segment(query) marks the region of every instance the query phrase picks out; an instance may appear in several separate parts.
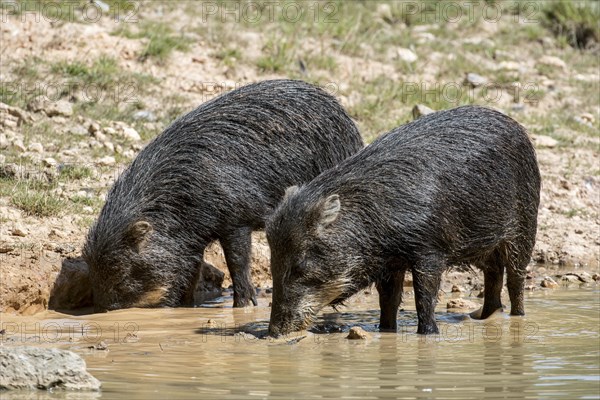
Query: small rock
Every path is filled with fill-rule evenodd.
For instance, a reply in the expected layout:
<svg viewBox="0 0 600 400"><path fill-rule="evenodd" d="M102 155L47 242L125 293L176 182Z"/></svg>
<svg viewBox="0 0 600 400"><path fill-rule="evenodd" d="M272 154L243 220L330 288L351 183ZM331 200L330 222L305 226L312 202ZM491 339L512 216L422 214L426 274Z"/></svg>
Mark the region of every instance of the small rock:
<svg viewBox="0 0 600 400"><path fill-rule="evenodd" d="M89 132L81 125L76 125L72 127L70 127L67 131L67 133L78 136L87 136Z"/></svg>
<svg viewBox="0 0 600 400"><path fill-rule="evenodd" d="M500 70L514 71L518 71L521 69L521 65L517 62L511 61L502 61L497 65L497 69Z"/></svg>
<svg viewBox="0 0 600 400"><path fill-rule="evenodd" d="M94 345L88 347L88 349L100 351L109 351L108 345L106 342L102 341Z"/></svg>
<svg viewBox="0 0 600 400"><path fill-rule="evenodd" d="M116 130L114 128L110 127L107 127L103 129L104 133L111 136L116 134Z"/></svg>
<svg viewBox="0 0 600 400"><path fill-rule="evenodd" d="M109 156L105 156L97 161L98 164L102 166L110 166L115 165L116 162L115 157Z"/></svg>
<svg viewBox="0 0 600 400"><path fill-rule="evenodd" d="M413 107L412 111L413 119L417 119L425 115L427 115L435 112L436 111L426 106L421 104L418 104Z"/></svg>
<svg viewBox="0 0 600 400"><path fill-rule="evenodd" d="M545 277L541 282L540 286L546 288L552 288L550 289L558 288L559 286L557 282L555 281L550 277Z"/></svg>
<svg viewBox="0 0 600 400"><path fill-rule="evenodd" d="M65 233L60 230L56 229L57 228L52 228L48 236L51 238L63 238L67 235Z"/></svg>
<svg viewBox="0 0 600 400"><path fill-rule="evenodd" d="M393 20L392 12L391 7L389 4L381 3L377 5L376 14L378 17L387 22L392 22Z"/></svg>
<svg viewBox="0 0 600 400"><path fill-rule="evenodd" d="M436 40L436 36L429 32L420 32L416 34L416 39L417 43L422 44L432 42Z"/></svg>
<svg viewBox="0 0 600 400"><path fill-rule="evenodd" d="M2 133L1 135L0 133L0 149L6 149L10 146L10 142L8 140L6 135Z"/></svg>
<svg viewBox="0 0 600 400"><path fill-rule="evenodd" d="M42 160L42 164L47 167L52 167L57 165L57 161L53 158L49 157Z"/></svg>
<svg viewBox="0 0 600 400"><path fill-rule="evenodd" d="M38 153L42 153L44 151L43 146L41 143L37 143L31 143L28 147L29 151Z"/></svg>
<svg viewBox="0 0 600 400"><path fill-rule="evenodd" d="M350 340L366 340L370 338L370 334L360 327L352 327L349 332L347 337L346 338Z"/></svg>
<svg viewBox="0 0 600 400"><path fill-rule="evenodd" d="M482 76L475 73L467 73L465 78L465 82L473 87L477 87L485 85L488 83L488 79Z"/></svg>
<svg viewBox="0 0 600 400"><path fill-rule="evenodd" d="M135 112L133 115L133 119L136 120L142 120L151 121L151 122L156 120L156 116L151 111L147 110L142 110Z"/></svg>
<svg viewBox="0 0 600 400"><path fill-rule="evenodd" d="M21 389L54 391L58 389L77 390L87 390L98 391L101 386L100 382L86 371L86 365L84 360L73 352L57 349L51 349L23 346L17 347L0 347L0 364L2 368L0 375L0 390L16 390Z"/></svg>
<svg viewBox="0 0 600 400"><path fill-rule="evenodd" d="M465 299L460 298L458 299L453 299L448 301L447 305L447 309L464 309L466 310L477 309L481 306L479 304Z"/></svg>
<svg viewBox="0 0 600 400"><path fill-rule="evenodd" d="M86 213L93 213L94 211L92 207L90 206L85 206L81 208L83 209L82 210Z"/></svg>
<svg viewBox="0 0 600 400"><path fill-rule="evenodd" d="M27 229L18 224L16 224L11 230L11 234L14 236L25 237L29 234L28 233Z"/></svg>
<svg viewBox="0 0 600 400"><path fill-rule="evenodd" d="M584 113L579 116L582 120L591 123L589 124L593 124L595 121L593 114L589 113Z"/></svg>
<svg viewBox="0 0 600 400"><path fill-rule="evenodd" d="M20 139L17 139L12 142L12 148L17 151L22 153L26 151L27 150L23 143Z"/></svg>
<svg viewBox="0 0 600 400"><path fill-rule="evenodd" d="M104 147L108 149L109 151L113 152L115 151L115 147L113 143L109 141L105 141L102 143Z"/></svg>
<svg viewBox="0 0 600 400"><path fill-rule="evenodd" d="M51 103L46 107L45 107L44 111L48 117L58 116L62 116L69 117L73 115L73 107L71 103L65 100L59 100L59 101Z"/></svg>
<svg viewBox="0 0 600 400"><path fill-rule="evenodd" d="M136 142L141 140L141 138L138 132L133 128L129 127L125 127L122 132L122 135L125 139Z"/></svg>
<svg viewBox="0 0 600 400"><path fill-rule="evenodd" d="M451 292L454 293L460 293L464 291L459 287L460 286L455 285L453 285L451 289Z"/></svg>
<svg viewBox="0 0 600 400"><path fill-rule="evenodd" d="M49 103L49 99L45 96L38 96L33 99L27 104L27 108L29 111L38 112L44 110Z"/></svg>
<svg viewBox="0 0 600 400"><path fill-rule="evenodd" d="M592 276L588 273L584 271L573 274L574 275L582 282L587 283L591 282L593 280Z"/></svg>
<svg viewBox="0 0 600 400"><path fill-rule="evenodd" d="M90 121L89 125L88 126L88 133L94 135L95 133L100 131L100 124L94 121Z"/></svg>
<svg viewBox="0 0 600 400"><path fill-rule="evenodd" d="M542 56L538 61L538 64L555 67L563 69L564 69L568 68L565 62L559 58L554 56L544 55L546 56Z"/></svg>
<svg viewBox="0 0 600 400"><path fill-rule="evenodd" d="M397 58L404 62L411 63L415 62L418 58L418 57L412 50L405 48L399 48L396 50L396 54Z"/></svg>
<svg viewBox="0 0 600 400"><path fill-rule="evenodd" d="M558 145L558 141L555 139L551 137L543 135L538 135L532 134L531 136L534 144L538 147L554 148Z"/></svg>
<svg viewBox="0 0 600 400"><path fill-rule="evenodd" d="M107 141L107 136L99 130L95 132L92 135L96 140L100 142L104 142Z"/></svg>
<svg viewBox="0 0 600 400"><path fill-rule="evenodd" d="M581 282L578 276L577 276L573 274L566 274L561 277L561 281L568 283L579 283Z"/></svg>
<svg viewBox="0 0 600 400"><path fill-rule="evenodd" d="M600 274L596 273L593 276L592 274L592 279L595 281L599 281L600 279Z"/></svg>
<svg viewBox="0 0 600 400"><path fill-rule="evenodd" d="M511 110L514 112L521 112L525 110L525 104L521 103L516 103L518 104L514 104L511 106Z"/></svg>
<svg viewBox="0 0 600 400"><path fill-rule="evenodd" d="M135 157L135 152L132 150L127 150L123 152L123 156L127 157L125 158L130 158L130 159Z"/></svg>
<svg viewBox="0 0 600 400"><path fill-rule="evenodd" d="M572 118L574 119L573 120L580 124L585 125L591 128L593 128L593 124L588 120L583 118L580 116L576 116Z"/></svg>
<svg viewBox="0 0 600 400"><path fill-rule="evenodd" d="M13 244L5 242L0 242L0 254L8 253L15 249L15 247Z"/></svg>

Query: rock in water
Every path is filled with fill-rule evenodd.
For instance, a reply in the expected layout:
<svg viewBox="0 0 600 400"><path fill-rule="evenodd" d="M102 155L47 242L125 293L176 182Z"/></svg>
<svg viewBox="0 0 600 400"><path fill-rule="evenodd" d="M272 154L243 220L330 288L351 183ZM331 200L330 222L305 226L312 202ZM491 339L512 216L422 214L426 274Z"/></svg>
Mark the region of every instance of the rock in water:
<svg viewBox="0 0 600 400"><path fill-rule="evenodd" d="M101 383L86 371L86 365L83 359L73 352L57 349L49 349L24 346L18 347L0 347L0 390L28 389L32 390L39 389L44 390L57 389L80 390L91 390L96 391L100 389Z"/></svg>

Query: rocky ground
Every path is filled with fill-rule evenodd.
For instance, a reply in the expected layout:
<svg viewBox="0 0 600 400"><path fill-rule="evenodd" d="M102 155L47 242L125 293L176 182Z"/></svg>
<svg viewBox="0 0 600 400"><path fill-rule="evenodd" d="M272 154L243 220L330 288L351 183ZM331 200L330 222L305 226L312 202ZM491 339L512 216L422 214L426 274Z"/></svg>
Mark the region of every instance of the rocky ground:
<svg viewBox="0 0 600 400"><path fill-rule="evenodd" d="M336 95L356 120L367 143L382 133L413 118L413 108L419 104L418 113L472 103L496 107L527 126L538 154L543 183L537 242L532 259L529 288L547 290L558 285L597 280L600 266L600 220L597 212L600 198L599 120L600 116L598 46L577 50L546 26L541 11L536 21L523 21L523 15L506 10L499 19L491 22L475 12L475 19L407 18L396 3L340 4L316 3L317 14L293 20L278 11L279 18L253 23L247 19L207 14L185 2L107 2L108 11L92 21L81 6L57 18L40 6L37 14L20 12L19 2L6 2L0 33L0 263L0 312L30 315L47 308L69 309L91 304L87 265L79 258L86 231L100 210L111 183L144 145L176 117L220 93L249 82L278 77L301 78L320 85ZM217 244L206 251L206 259L226 275L208 269L199 296L230 284L221 252ZM262 234L254 235L253 277L258 287L269 288L268 248ZM454 271L446 275L443 291L481 291L481 275Z"/></svg>

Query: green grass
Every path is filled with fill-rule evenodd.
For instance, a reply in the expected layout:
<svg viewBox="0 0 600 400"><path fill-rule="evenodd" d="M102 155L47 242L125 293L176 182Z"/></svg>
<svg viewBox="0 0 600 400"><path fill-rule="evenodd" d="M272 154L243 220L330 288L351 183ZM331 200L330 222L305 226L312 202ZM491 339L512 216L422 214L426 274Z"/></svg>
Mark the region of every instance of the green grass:
<svg viewBox="0 0 600 400"><path fill-rule="evenodd" d="M59 176L59 181L75 181L90 178L95 174L92 169L86 166L79 165L73 164L67 164L60 169Z"/></svg>
<svg viewBox="0 0 600 400"><path fill-rule="evenodd" d="M145 61L149 59L153 59L160 62L165 62L173 51L188 51L192 42L190 38L186 37L183 33L175 34L172 29L168 24L147 21L140 24L137 31L133 31L126 27L121 28L113 32L113 34L126 37L132 39L139 39L143 38L147 39L147 43L139 56L139 61Z"/></svg>
<svg viewBox="0 0 600 400"><path fill-rule="evenodd" d="M583 1L559 0L543 2L543 11L545 18L545 25L551 29L556 35L563 38L571 46L584 49L597 46L600 41L600 27L598 23L600 19L600 6L598 2L590 0Z"/></svg>
<svg viewBox="0 0 600 400"><path fill-rule="evenodd" d="M36 179L18 179L0 178L0 195L4 197L9 197L11 204L20 209L27 215L39 217L48 217L60 215L65 209L66 202L50 191L56 187L55 183L46 182Z"/></svg>

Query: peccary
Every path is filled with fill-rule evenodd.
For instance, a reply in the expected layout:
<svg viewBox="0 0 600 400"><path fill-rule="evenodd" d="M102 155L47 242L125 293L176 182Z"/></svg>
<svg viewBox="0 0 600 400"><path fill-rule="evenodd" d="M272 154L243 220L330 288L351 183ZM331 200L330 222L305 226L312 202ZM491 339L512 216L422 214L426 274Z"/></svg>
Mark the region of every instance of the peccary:
<svg viewBox="0 0 600 400"><path fill-rule="evenodd" d="M534 150L524 128L511 118L499 112L482 107L465 106L428 115L393 130L335 167L324 172L305 186L289 188L282 202L267 222L267 237L271 250L271 265L274 288L269 333L275 336L308 327L318 311L325 306L338 304L374 282L379 293L381 331L397 331L397 309L401 301L405 271L412 270L418 318L418 334L438 333L434 312L442 273L450 266L472 264L484 271L485 295L481 318L486 318L502 306L500 297L505 268L512 315L524 315L523 293L526 270L535 240L540 188L540 176Z"/></svg>
<svg viewBox="0 0 600 400"><path fill-rule="evenodd" d="M191 304L198 279L205 247L217 238L222 245L234 288L234 308L256 303L256 293L251 281L249 261L252 230L264 228L265 216L275 208L288 186L308 182L322 171L335 165L364 146L356 126L334 97L317 87L302 81L288 80L271 80L245 86L215 98L176 120L143 149L113 185L98 219L89 231L83 254L89 266L95 307L100 310L134 307L174 306Z"/></svg>

